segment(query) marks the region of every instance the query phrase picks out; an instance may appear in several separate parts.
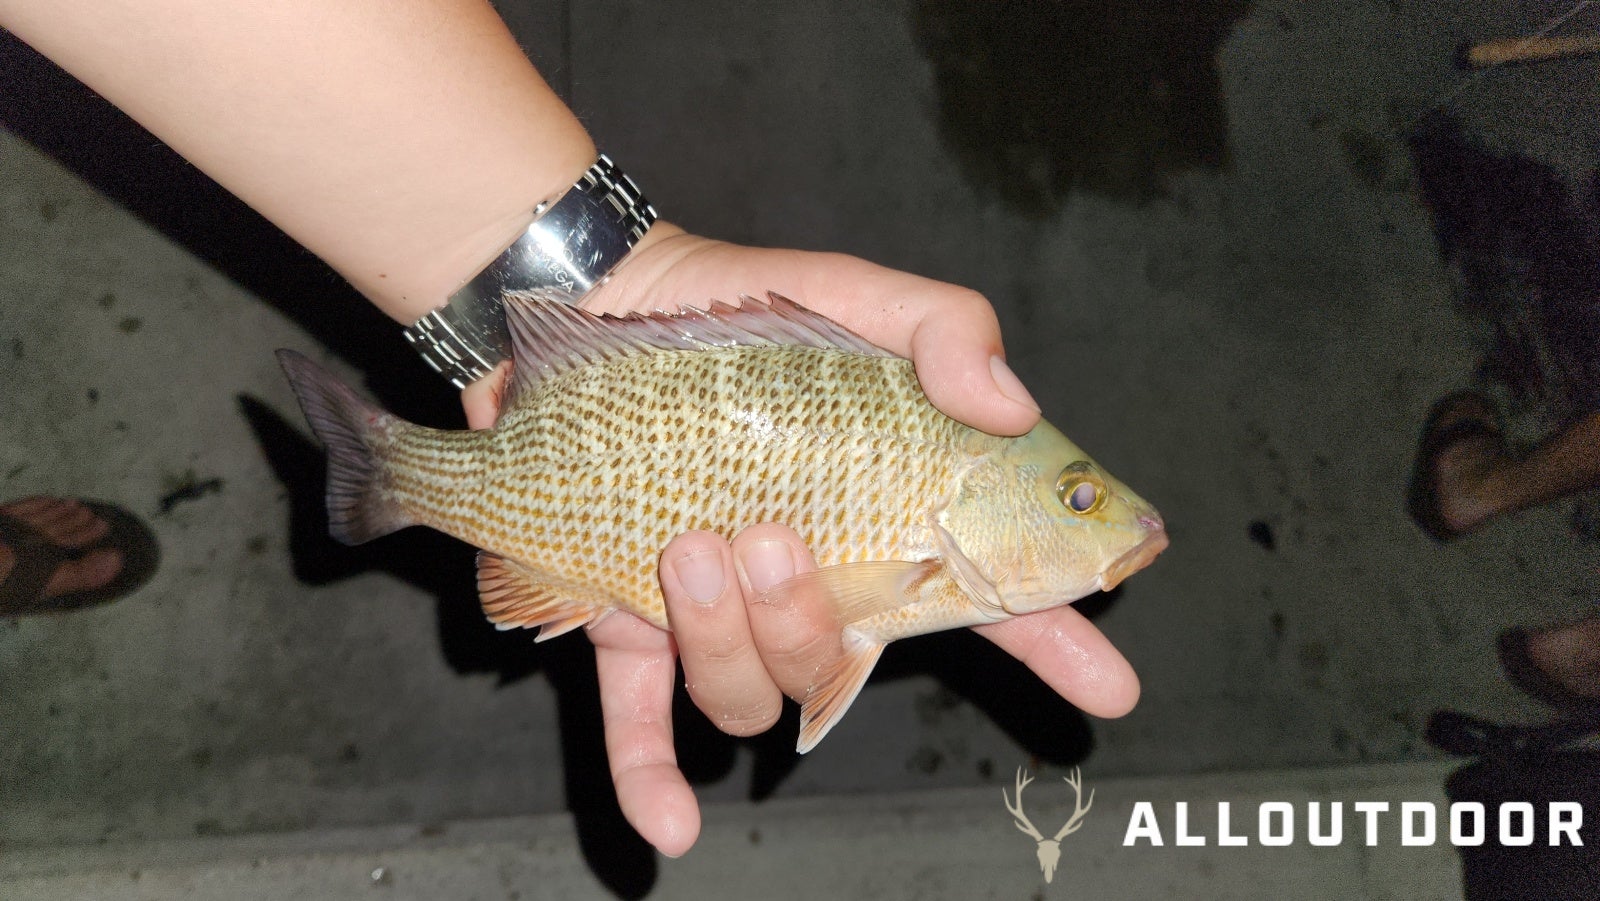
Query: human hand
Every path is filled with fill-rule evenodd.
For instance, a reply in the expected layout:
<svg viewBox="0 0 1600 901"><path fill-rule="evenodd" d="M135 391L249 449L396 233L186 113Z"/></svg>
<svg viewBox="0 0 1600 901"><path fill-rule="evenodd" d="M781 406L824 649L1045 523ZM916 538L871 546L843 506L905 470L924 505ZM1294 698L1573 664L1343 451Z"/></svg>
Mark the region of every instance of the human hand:
<svg viewBox="0 0 1600 901"><path fill-rule="evenodd" d="M957 420L992 434L1021 435L1036 425L1041 413L1026 389L1005 364L998 323L988 302L975 291L883 267L848 255L741 246L690 235L670 223L658 222L607 282L584 297L582 307L596 313L652 312L663 304L705 307L713 299L736 305L741 293L763 298L772 290L845 326L887 350L915 361L922 389L937 408ZM462 392L462 402L472 429L494 425L506 363L499 375L480 380Z"/></svg>
<svg viewBox="0 0 1600 901"><path fill-rule="evenodd" d="M730 542L711 532L688 533L671 542L660 557L660 578L673 632L669 634L625 613L614 613L587 630L596 651L608 756L621 808L634 829L665 855L681 856L697 839L701 821L696 801L675 761L670 710L677 660L682 660L690 695L702 712L728 734L752 736L772 726L781 711L783 695L802 699L813 675L841 654L840 627L820 605L753 603L760 592L816 565L798 535L785 526L768 523L747 528ZM990 304L976 292L878 266L846 255L742 247L693 236L659 222L610 281L584 298L585 309L620 314L668 303L694 305L775 291L836 321L886 349L913 360L922 389L939 410L973 427L997 434L1022 435L1040 419L1037 406L1003 361L999 328ZM1127 662L1092 624L1068 606L975 629L1020 660L1060 694L1090 714L1113 717L1130 711L1138 696L1138 681ZM470 426L489 427L497 416L499 380L490 377L462 392Z"/></svg>

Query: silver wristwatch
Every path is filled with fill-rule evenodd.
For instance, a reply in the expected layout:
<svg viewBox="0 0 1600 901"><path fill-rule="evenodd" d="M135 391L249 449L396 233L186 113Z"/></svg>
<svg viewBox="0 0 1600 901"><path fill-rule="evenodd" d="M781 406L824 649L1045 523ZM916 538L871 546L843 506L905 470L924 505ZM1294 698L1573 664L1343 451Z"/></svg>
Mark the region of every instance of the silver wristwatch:
<svg viewBox="0 0 1600 901"><path fill-rule="evenodd" d="M428 364L460 389L488 374L500 361L510 357L510 341L504 318L503 295L516 292L572 303L608 276L656 220L656 213L634 182L603 153L571 188L554 200L542 202L534 210L535 219L521 235L486 268L451 296L448 303L405 329L404 334Z"/></svg>

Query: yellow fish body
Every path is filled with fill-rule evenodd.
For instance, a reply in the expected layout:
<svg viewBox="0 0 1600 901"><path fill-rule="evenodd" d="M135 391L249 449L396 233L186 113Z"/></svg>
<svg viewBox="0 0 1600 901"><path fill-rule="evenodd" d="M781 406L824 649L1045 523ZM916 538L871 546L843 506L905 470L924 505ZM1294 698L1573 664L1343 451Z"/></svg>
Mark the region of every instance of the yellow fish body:
<svg viewBox="0 0 1600 901"><path fill-rule="evenodd" d="M479 547L479 588L486 614L502 628L540 626L542 641L622 609L669 629L656 574L658 552L672 537L695 528L731 535L747 525L774 520L792 526L812 549L820 570L779 585L772 595L814 591L825 597L844 629L844 656L803 699L800 752L812 748L848 708L889 640L989 622L1064 604L1117 583L1150 562L1168 543L1160 515L1044 421L1021 438L993 437L946 418L925 399L909 361L885 352L822 316L774 295L770 305L746 299L742 307L615 318L548 301L507 298L515 368L494 429L450 432L411 424L378 409L297 353L278 353L309 421L329 452L328 507L333 537L355 544L416 523L433 527Z"/></svg>

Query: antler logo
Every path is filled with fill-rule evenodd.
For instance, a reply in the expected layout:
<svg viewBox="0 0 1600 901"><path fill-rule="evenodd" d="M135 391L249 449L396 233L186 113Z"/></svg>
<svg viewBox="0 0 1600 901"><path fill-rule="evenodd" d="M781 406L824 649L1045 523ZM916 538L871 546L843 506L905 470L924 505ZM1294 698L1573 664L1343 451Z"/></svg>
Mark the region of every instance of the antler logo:
<svg viewBox="0 0 1600 901"><path fill-rule="evenodd" d="M1076 796L1074 812L1071 817L1052 838L1046 839L1031 822L1022 809L1022 793L1024 788L1034 780L1025 774L1025 769L1018 767L1015 786L1015 803L1003 788L1002 794L1009 812L1013 815L1016 827L1037 842L1037 857L1046 882L1051 883L1060 858L1060 843L1063 838L1080 828L1083 820L1092 805L1094 793L1091 788L1087 804L1083 801L1080 769L1075 766L1072 777L1062 777L1074 790Z"/></svg>

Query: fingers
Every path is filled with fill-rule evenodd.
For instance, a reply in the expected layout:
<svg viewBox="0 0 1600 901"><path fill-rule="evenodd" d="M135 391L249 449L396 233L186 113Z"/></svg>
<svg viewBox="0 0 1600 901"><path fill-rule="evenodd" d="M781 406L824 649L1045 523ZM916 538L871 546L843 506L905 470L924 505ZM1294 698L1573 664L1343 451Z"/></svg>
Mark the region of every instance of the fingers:
<svg viewBox="0 0 1600 901"><path fill-rule="evenodd" d="M730 544L710 532L689 533L673 541L662 555L661 582L689 691L698 708L723 731L736 735L752 735L770 728L782 712L782 697L804 698L816 673L840 655L840 629L825 602L803 598L779 605L760 598L761 593L798 574L814 570L815 562L798 534L785 525L768 523L746 528Z"/></svg>
<svg viewBox="0 0 1600 901"><path fill-rule="evenodd" d="M715 297L729 302L743 292L760 298L773 289L844 325L882 347L913 360L922 387L935 407L953 418L993 434L1021 435L1039 421L1039 407L1005 363L1000 328L990 303L976 291L883 267L849 255L746 247L709 241L674 229L648 247L641 244L607 284L584 298L584 306L595 311L672 308L682 303L701 305ZM663 229L658 221L650 236Z"/></svg>
<svg viewBox="0 0 1600 901"><path fill-rule="evenodd" d="M781 712L781 694L803 699L815 677L840 655L839 627L824 603L802 597L779 604L759 597L763 591L816 566L796 532L776 523L747 528L730 544L710 532L689 533L674 540L662 554L660 576L674 635L669 635L631 616L617 612L588 631L596 646L608 757L621 808L631 825L664 855L679 856L698 838L701 820L692 791L678 769L672 742L671 704L675 649L682 660L690 692L697 706L724 730L741 736L767 729ZM1138 699L1139 683L1129 664L1096 627L1069 606L975 628L981 634L1018 659L1065 698L1092 716L1117 717L1130 711Z"/></svg>
<svg viewBox="0 0 1600 901"><path fill-rule="evenodd" d="M461 392L461 400L470 429L485 429L493 427L498 417L501 396L511 371L511 363L503 360L491 374L471 384Z"/></svg>
<svg viewBox="0 0 1600 901"><path fill-rule="evenodd" d="M587 631L595 646L607 755L618 800L626 819L643 838L668 857L682 856L694 843L700 830L700 814L693 793L677 766L672 734L671 701L676 670L671 636L630 614L615 612Z"/></svg>
<svg viewBox="0 0 1600 901"><path fill-rule="evenodd" d="M799 603L782 607L759 603L747 606L747 598L815 565L796 532L782 525L767 524L746 529L731 545L715 534L696 531L676 538L661 555L660 577L674 631L671 635L619 611L587 630L595 646L608 758L620 805L627 820L646 840L667 856L681 856L696 841L702 821L693 794L677 766L670 721L675 654L681 657L691 695L699 708L725 731L742 736L769 728L781 712L783 691L802 697L817 669L839 652L838 628L822 608ZM760 634L771 644L770 657L757 648Z"/></svg>
<svg viewBox="0 0 1600 901"><path fill-rule="evenodd" d="M1040 419L1040 407L1005 363L1001 331L992 307L981 294L965 288L897 271L838 254L806 254L798 256L813 272L803 302L849 326L880 346L913 359L921 386L933 405L956 420L995 435L1021 435L1033 427Z"/></svg>
<svg viewBox="0 0 1600 901"><path fill-rule="evenodd" d="M1119 717L1131 711L1139 698L1139 681L1130 664L1102 633L1081 614L1068 605L997 623L974 627L976 631L1021 661L1058 693L1083 711L1096 716L1111 718Z"/></svg>
<svg viewBox="0 0 1600 901"><path fill-rule="evenodd" d="M800 701L811 688L816 675L842 655L841 627L823 599L802 594L780 603L761 597L761 593L799 574L816 570L815 560L798 534L785 525L768 523L745 529L733 540L733 549L741 586L745 594L751 633L769 677L783 694Z"/></svg>
<svg viewBox="0 0 1600 901"><path fill-rule="evenodd" d="M689 694L698 708L722 731L744 737L765 731L777 720L782 708L782 694L769 676L755 646L745 608L745 594L734 566L733 548L721 536L707 532L690 532L671 541L661 556L659 575Z"/></svg>

